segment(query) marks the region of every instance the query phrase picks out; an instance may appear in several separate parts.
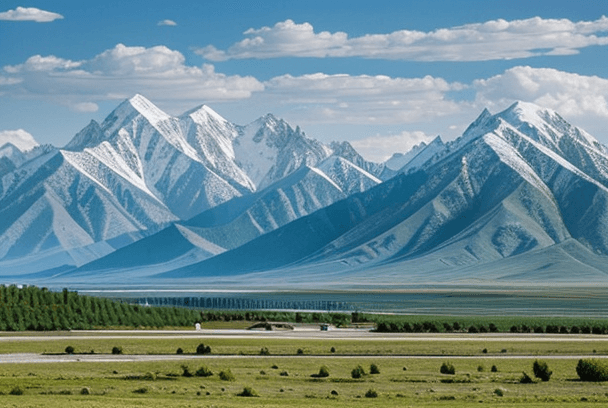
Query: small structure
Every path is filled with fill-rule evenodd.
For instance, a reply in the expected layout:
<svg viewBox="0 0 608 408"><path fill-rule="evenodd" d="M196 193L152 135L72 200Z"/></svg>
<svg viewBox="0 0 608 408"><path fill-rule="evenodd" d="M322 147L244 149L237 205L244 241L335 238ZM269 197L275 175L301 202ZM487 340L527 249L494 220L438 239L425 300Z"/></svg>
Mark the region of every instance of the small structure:
<svg viewBox="0 0 608 408"><path fill-rule="evenodd" d="M201 325L200 323L196 323L195 325L195 329L196 331L200 331L201 329Z"/></svg>
<svg viewBox="0 0 608 408"><path fill-rule="evenodd" d="M320 330L323 331L328 331L330 329L330 325L328 324L321 324L320 326Z"/></svg>

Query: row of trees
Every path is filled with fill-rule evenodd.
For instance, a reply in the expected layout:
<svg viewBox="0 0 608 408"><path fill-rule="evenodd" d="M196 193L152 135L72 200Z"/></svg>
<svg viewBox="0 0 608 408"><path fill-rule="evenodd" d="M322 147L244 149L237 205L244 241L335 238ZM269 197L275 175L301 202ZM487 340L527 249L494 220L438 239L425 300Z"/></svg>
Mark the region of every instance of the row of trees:
<svg viewBox="0 0 608 408"><path fill-rule="evenodd" d="M145 307L114 301L109 299L86 296L65 289L61 292L55 292L33 286L20 288L13 286L0 286L0 330L5 331L86 329L116 326L134 327L191 326L196 322L201 320L201 312L183 308Z"/></svg>

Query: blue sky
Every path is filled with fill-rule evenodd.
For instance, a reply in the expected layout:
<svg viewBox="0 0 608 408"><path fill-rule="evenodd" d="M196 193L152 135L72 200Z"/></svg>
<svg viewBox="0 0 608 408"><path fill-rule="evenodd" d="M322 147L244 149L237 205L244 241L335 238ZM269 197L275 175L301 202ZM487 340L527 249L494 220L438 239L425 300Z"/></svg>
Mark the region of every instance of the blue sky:
<svg viewBox="0 0 608 408"><path fill-rule="evenodd" d="M170 114L178 114L205 103L229 120L244 125L269 111L302 128L309 136L325 141L348 140L369 159L380 160L440 134L447 140L457 137L485 106L495 113L519 99L555 109L573 123L584 128L604 143L608 142L608 18L608 4L603 1L365 1L195 1L114 1L94 2L49 0L41 1L4 1L0 3L0 137L21 128L41 142L62 146L92 119L100 121L122 100L139 92Z"/></svg>

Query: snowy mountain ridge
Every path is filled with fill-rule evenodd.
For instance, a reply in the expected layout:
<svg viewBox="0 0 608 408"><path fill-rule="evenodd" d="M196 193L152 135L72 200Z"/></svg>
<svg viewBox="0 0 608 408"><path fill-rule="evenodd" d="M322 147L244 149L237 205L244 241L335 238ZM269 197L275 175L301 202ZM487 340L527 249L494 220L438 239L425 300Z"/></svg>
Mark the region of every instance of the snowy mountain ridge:
<svg viewBox="0 0 608 408"><path fill-rule="evenodd" d="M298 128L294 129L283 120L267 115L246 126L232 124L207 106L202 105L176 117L167 114L139 94L121 103L101 124L93 120L62 149L38 147L24 153L8 142L0 148L0 241L0 268L6 271L34 272L43 267L67 268L89 262L154 233L174 222L188 219L232 199L249 195L281 180L302 167L312 168L335 154L331 148L305 136ZM306 214L345 196L334 195L330 201L310 196L320 191L309 187L306 193L297 199L316 203L302 211L291 212L293 217ZM351 170L361 172L363 178L374 181L356 183L356 176L344 182L355 183L359 190L378 183L378 179L356 166ZM179 228L193 242L204 243L204 238L195 236ZM361 161L362 165L382 172L383 166ZM337 172L321 184L341 182ZM35 265L28 267L26 258L36 259ZM217 249L221 248L210 242L206 246ZM288 205L289 200L282 200L280 205Z"/></svg>

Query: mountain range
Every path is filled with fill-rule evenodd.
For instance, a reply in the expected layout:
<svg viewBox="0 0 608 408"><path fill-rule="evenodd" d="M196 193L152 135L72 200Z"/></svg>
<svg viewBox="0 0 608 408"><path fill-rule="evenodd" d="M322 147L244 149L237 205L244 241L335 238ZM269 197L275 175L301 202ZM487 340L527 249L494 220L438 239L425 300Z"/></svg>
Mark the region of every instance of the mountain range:
<svg viewBox="0 0 608 408"><path fill-rule="evenodd" d="M244 127L230 123L204 105L175 118L168 115L138 94L122 104L100 124L93 121L64 148L38 147L25 153L13 146L0 147L0 265L4 277L108 285L123 283L165 285L208 285L305 287L390 286L423 283L481 284L594 285L608 282L608 149L585 131L572 125L554 111L521 101L494 115L485 109L458 139L445 143L439 137L380 163L367 162L346 142L325 144L309 138L300 130L269 114Z"/></svg>

